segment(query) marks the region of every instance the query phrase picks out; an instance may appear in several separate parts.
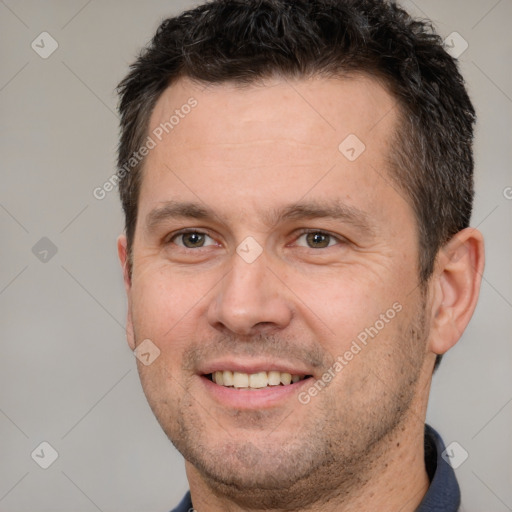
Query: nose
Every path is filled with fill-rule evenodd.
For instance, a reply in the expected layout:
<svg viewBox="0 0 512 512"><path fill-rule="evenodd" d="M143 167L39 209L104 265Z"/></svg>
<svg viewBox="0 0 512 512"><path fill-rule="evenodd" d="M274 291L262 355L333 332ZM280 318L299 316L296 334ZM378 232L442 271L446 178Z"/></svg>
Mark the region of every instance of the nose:
<svg viewBox="0 0 512 512"><path fill-rule="evenodd" d="M234 334L249 336L285 328L290 322L293 315L293 310L288 291L282 281L268 267L268 262L264 252L255 261L248 263L235 252L232 259L232 267L218 286L208 310L208 321L215 329L222 330L228 329Z"/></svg>

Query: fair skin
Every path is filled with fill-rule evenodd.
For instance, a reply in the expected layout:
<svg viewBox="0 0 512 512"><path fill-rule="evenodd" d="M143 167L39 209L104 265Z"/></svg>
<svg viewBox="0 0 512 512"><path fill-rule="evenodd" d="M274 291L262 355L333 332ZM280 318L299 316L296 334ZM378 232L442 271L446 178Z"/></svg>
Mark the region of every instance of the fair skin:
<svg viewBox="0 0 512 512"><path fill-rule="evenodd" d="M430 486L424 464L423 429L435 355L444 353L457 342L475 309L484 261L482 235L475 229L462 230L439 252L434 273L423 294L418 282L417 228L413 210L387 172L388 142L398 120L394 100L378 82L361 76L348 79L271 80L242 88L229 84L204 87L182 78L162 94L153 111L148 134L194 96L198 105L147 155L139 200L131 275L128 269L125 236L119 237L118 246L128 298L127 337L132 350L147 338L159 348L160 356L149 366L138 363L142 385L152 408L164 431L184 456L194 509L200 512L234 511L414 511ZM207 375L224 369L250 374L265 371L278 371L300 376L299 382L253 390L228 387L212 382ZM307 404L299 400L351 346L361 332L374 325L395 303L401 308L353 358ZM280 217L275 214L300 201L318 209L342 204L337 216L306 215L304 209L295 209L295 214ZM337 148L349 134L356 134L367 148L355 161L349 161ZM263 252L251 263L235 250L247 237L253 237ZM187 202L207 210L205 216L175 216L177 204ZM301 233L301 228L321 232L315 236ZM186 227L197 234L175 235Z"/></svg>

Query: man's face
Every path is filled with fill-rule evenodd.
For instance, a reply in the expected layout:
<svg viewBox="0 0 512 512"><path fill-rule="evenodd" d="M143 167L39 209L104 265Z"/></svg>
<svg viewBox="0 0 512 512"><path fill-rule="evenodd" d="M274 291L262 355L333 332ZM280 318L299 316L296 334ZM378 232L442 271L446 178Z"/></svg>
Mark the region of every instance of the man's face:
<svg viewBox="0 0 512 512"><path fill-rule="evenodd" d="M180 109L180 121L150 152L145 163L133 248L132 282L127 281L129 300L129 337L132 348L149 338L161 355L148 367L138 362L141 381L151 407L167 435L203 478L219 486L238 485L247 489L279 489L304 480L347 479L370 465L370 454L382 439L408 420L408 412L418 402L424 369L428 321L418 280L417 228L413 211L390 178L387 161L397 116L395 101L378 83L362 76L350 79L276 80L240 89L230 83L204 88L182 79L163 93L152 114L149 135ZM240 389L211 382L210 373L239 372L234 378ZM247 389L247 375L271 371L271 383L295 375L302 379L287 385L266 385L269 374L248 378L257 389ZM191 96L198 102L194 109L183 108Z"/></svg>

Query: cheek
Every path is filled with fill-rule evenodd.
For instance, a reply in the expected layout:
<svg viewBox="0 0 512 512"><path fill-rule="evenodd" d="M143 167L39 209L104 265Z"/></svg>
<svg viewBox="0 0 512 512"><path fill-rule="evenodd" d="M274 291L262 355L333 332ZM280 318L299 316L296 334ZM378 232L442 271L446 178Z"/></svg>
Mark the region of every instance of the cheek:
<svg viewBox="0 0 512 512"><path fill-rule="evenodd" d="M195 284L192 277L189 284L171 277L169 270L165 271L161 269L148 269L138 275L135 274L132 286L132 314L137 340L148 338L154 340L163 349L165 340L174 338L176 333L184 329L193 313L194 307L200 301L201 291Z"/></svg>
<svg viewBox="0 0 512 512"><path fill-rule="evenodd" d="M136 361L143 390L154 413L161 423L165 431L169 432L177 426L169 418L168 410L178 410L182 389L186 387L182 370L183 354L194 335L194 324L192 320L193 306L197 301L193 293L184 291L169 274L157 269L146 268L141 272L135 272L132 284L132 314L134 330L137 345L148 338L160 351L158 357L147 366L140 361Z"/></svg>
<svg viewBox="0 0 512 512"><path fill-rule="evenodd" d="M312 324L311 329L319 334L318 327L326 333L325 341L330 345L329 350L331 354L335 348L337 353L345 350L347 344L366 328L370 327L398 301L401 295L393 279L389 279L390 269L379 268L383 272L376 272L367 267L355 266L337 268L327 274L319 274L312 276L296 276L295 283L290 281L290 288L293 289L299 299L298 304L305 319L310 317ZM381 275L388 276L386 280L381 279Z"/></svg>
<svg viewBox="0 0 512 512"><path fill-rule="evenodd" d="M156 336L166 324L172 322L172 316L176 309L177 301L161 280L152 278L146 273L143 279L134 279L132 286L132 313L134 317L134 323L138 329L138 335L146 337Z"/></svg>

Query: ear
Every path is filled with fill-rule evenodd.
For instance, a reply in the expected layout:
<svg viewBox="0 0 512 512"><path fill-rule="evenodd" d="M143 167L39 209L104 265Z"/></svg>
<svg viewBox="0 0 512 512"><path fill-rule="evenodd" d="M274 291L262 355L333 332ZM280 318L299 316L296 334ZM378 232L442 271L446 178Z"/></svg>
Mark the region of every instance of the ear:
<svg viewBox="0 0 512 512"><path fill-rule="evenodd" d="M482 234L475 228L466 228L458 233L439 251L431 289L433 293L432 307L431 328L429 339L429 350L436 354L443 354L451 348L460 339L472 316L477 303L484 266L484 243Z"/></svg>
<svg viewBox="0 0 512 512"><path fill-rule="evenodd" d="M126 331L127 340L130 347L133 351L135 348L135 338L134 334L131 310L131 277L130 272L129 257L127 249L127 240L125 235L120 235L117 240L117 244L118 254L123 272L124 282L128 300Z"/></svg>

